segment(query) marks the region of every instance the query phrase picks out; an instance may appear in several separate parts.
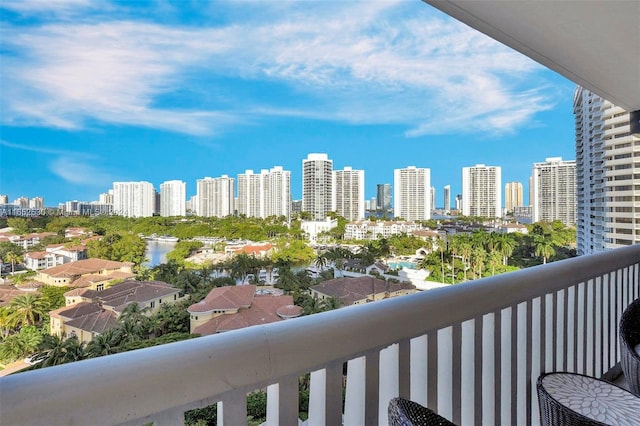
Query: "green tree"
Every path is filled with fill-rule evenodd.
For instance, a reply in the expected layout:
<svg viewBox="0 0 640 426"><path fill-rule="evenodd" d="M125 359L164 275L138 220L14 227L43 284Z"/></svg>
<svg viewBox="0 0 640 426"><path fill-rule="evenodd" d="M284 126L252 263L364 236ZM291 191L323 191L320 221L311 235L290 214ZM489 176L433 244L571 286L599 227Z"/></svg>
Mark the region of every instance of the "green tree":
<svg viewBox="0 0 640 426"><path fill-rule="evenodd" d="M117 352L117 348L119 341L114 329L109 329L104 332L93 337L93 338L86 346L86 352L85 350L86 357L91 358L112 354Z"/></svg>
<svg viewBox="0 0 640 426"><path fill-rule="evenodd" d="M20 262L22 261L22 256L14 252L8 252L5 256L5 260L10 263L11 263L11 269L12 275L15 271L15 265Z"/></svg>
<svg viewBox="0 0 640 426"><path fill-rule="evenodd" d="M28 293L23 295L17 296L11 300L7 306L9 313L9 320L14 327L22 327L36 324L38 322L48 314L47 307L44 300L38 295Z"/></svg>
<svg viewBox="0 0 640 426"><path fill-rule="evenodd" d="M12 228L13 233L18 235L22 235L26 234L30 232L30 227L28 219L17 217L11 217L7 219L7 226Z"/></svg>
<svg viewBox="0 0 640 426"><path fill-rule="evenodd" d="M505 267L508 263L508 259L512 254L516 246L516 241L507 234L501 234L496 238L495 243L495 249L501 254L502 258L502 262Z"/></svg>
<svg viewBox="0 0 640 426"><path fill-rule="evenodd" d="M543 258L543 264L546 264L548 259L553 256L556 252L554 245L551 239L544 236L536 235L533 240L535 249L535 255Z"/></svg>
<svg viewBox="0 0 640 426"><path fill-rule="evenodd" d="M34 353L38 348L42 339L42 334L33 326L27 326L20 329L19 333L7 336L0 345L0 358L1 360L10 362Z"/></svg>

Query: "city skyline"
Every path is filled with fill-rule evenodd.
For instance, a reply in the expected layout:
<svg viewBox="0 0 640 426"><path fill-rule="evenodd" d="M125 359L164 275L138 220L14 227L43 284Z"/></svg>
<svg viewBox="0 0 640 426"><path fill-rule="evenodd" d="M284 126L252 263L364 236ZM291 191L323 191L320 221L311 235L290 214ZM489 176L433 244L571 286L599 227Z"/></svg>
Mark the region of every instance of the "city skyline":
<svg viewBox="0 0 640 426"><path fill-rule="evenodd" d="M393 170L412 166L431 169L431 183L438 191L450 184L452 197L462 192L461 168L480 163L502 166L504 181L527 181L532 164L548 157L575 158L572 109L573 83L420 2L393 1L358 3L318 2L261 4L260 8L226 2L196 6L146 3L21 2L5 1L0 6L2 52L2 136L0 142L0 193L14 198L42 196L48 206L69 200L93 201L116 181L150 181L157 190L163 181L185 180L187 198L196 194L196 181L207 176L237 176L248 169L259 170L279 165L291 172L292 199L302 199L302 159L310 152L326 152L338 171L348 166L366 173L365 200L376 196L377 184L393 183Z"/></svg>

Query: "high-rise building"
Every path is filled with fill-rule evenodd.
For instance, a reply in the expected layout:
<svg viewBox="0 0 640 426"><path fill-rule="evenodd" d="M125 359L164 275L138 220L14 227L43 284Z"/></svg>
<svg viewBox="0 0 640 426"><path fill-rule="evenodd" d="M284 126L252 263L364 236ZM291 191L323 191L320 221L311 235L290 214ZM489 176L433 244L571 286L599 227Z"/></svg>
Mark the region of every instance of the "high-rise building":
<svg viewBox="0 0 640 426"><path fill-rule="evenodd" d="M365 206L365 210L376 210L377 208L377 197L372 197L370 200L369 205L367 206Z"/></svg>
<svg viewBox="0 0 640 426"><path fill-rule="evenodd" d="M364 189L365 183L364 170L353 170L352 167L346 167L342 170L337 170L333 172L334 176L333 189L334 187L334 198L333 203L336 213L350 221L354 221L364 219L365 211L365 202Z"/></svg>
<svg viewBox="0 0 640 426"><path fill-rule="evenodd" d="M197 215L205 217L224 217L235 214L234 213L235 180L226 175L222 175L218 178L205 177L204 179L197 179Z"/></svg>
<svg viewBox="0 0 640 426"><path fill-rule="evenodd" d="M417 168L413 165L406 168L394 170L394 186L395 190L394 201L394 217L399 217L409 221L422 221L431 219L431 200L430 169L426 168Z"/></svg>
<svg viewBox="0 0 640 426"><path fill-rule="evenodd" d="M0 197L0 204L8 204L9 197L7 196L9 195L1 194Z"/></svg>
<svg viewBox="0 0 640 426"><path fill-rule="evenodd" d="M160 186L160 215L164 217L175 216L186 216L186 183L180 180L172 180L164 182Z"/></svg>
<svg viewBox="0 0 640 426"><path fill-rule="evenodd" d="M19 207L24 208L29 208L29 198L27 197L22 196L13 201L12 205L13 204Z"/></svg>
<svg viewBox="0 0 640 426"><path fill-rule="evenodd" d="M457 194L455 198L455 209L459 211L462 211L462 194Z"/></svg>
<svg viewBox="0 0 640 426"><path fill-rule="evenodd" d="M431 211L435 210L436 206L436 188L433 186L431 186L430 190L430 194L431 198L430 203Z"/></svg>
<svg viewBox="0 0 640 426"><path fill-rule="evenodd" d="M507 212L513 212L515 207L523 206L523 186L521 182L508 182L505 186L505 208Z"/></svg>
<svg viewBox="0 0 640 426"><path fill-rule="evenodd" d="M451 192L450 185L445 185L443 189L443 197L444 209L445 213L449 213L451 209Z"/></svg>
<svg viewBox="0 0 640 426"><path fill-rule="evenodd" d="M577 213L577 254L588 254L640 243L640 208L635 201L640 196L640 179L633 172L635 167L634 159L640 157L640 136L631 133L631 119L629 113L583 88L577 87L574 97L574 107L576 135Z"/></svg>
<svg viewBox="0 0 640 426"><path fill-rule="evenodd" d="M576 224L577 255L597 253L605 250L606 218L606 210L605 206L607 195L605 163L604 118L605 104L609 109L612 105L593 93L577 85L574 95L573 107L575 120L576 156L576 195L577 201ZM611 187L611 192L615 191L615 186ZM613 218L614 224L619 218Z"/></svg>
<svg viewBox="0 0 640 426"><path fill-rule="evenodd" d="M377 184L377 209L383 211L390 211L392 207L392 191L391 184Z"/></svg>
<svg viewBox="0 0 640 426"><path fill-rule="evenodd" d="M283 216L289 219L291 215L291 171L284 170L282 166L275 166L269 170L267 177L265 200L265 217L274 216Z"/></svg>
<svg viewBox="0 0 640 426"><path fill-rule="evenodd" d="M501 167L495 166L487 166L483 164L479 164L471 167L464 167L462 171L462 214L466 216L489 217L501 217Z"/></svg>
<svg viewBox="0 0 640 426"><path fill-rule="evenodd" d="M261 170L260 174L255 174L252 170L248 170L243 174L238 174L238 201L237 203L238 213L250 217L258 217L265 218L271 216L281 216L290 217L290 171L285 171L281 166L277 166L269 170Z"/></svg>
<svg viewBox="0 0 640 426"><path fill-rule="evenodd" d="M239 174L237 179L238 187L238 201L236 205L239 215L243 215L247 217L256 217L265 218L265 201L264 203L266 178L268 171L263 169L258 175L252 170L246 170L244 174Z"/></svg>
<svg viewBox="0 0 640 426"><path fill-rule="evenodd" d="M153 216L156 208L155 203L155 190L151 183L144 181L138 182L113 182L113 214L129 217L148 217Z"/></svg>
<svg viewBox="0 0 640 426"><path fill-rule="evenodd" d="M312 153L302 162L302 212L309 212L314 220L324 220L327 214L335 209L333 202L333 162L328 158L327 154L317 153Z"/></svg>
<svg viewBox="0 0 640 426"><path fill-rule="evenodd" d="M109 189L107 193L101 193L99 196L99 203L102 204L113 204L113 189Z"/></svg>
<svg viewBox="0 0 640 426"><path fill-rule="evenodd" d="M532 222L544 221L548 222L559 220L566 225L574 225L576 221L576 160L564 161L559 157L547 158L545 162L534 163L532 172L533 190Z"/></svg>
<svg viewBox="0 0 640 426"><path fill-rule="evenodd" d="M29 200L29 208L35 208L40 209L44 208L44 199L41 197L34 197Z"/></svg>

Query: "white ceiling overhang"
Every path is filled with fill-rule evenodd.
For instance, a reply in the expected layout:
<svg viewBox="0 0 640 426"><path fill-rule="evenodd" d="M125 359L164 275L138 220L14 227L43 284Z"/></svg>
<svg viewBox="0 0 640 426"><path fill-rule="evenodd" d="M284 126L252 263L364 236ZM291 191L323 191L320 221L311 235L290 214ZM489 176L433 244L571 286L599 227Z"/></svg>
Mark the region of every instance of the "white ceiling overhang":
<svg viewBox="0 0 640 426"><path fill-rule="evenodd" d="M428 4L529 57L610 101L629 110L640 110L640 0L580 1L514 0L423 0Z"/></svg>

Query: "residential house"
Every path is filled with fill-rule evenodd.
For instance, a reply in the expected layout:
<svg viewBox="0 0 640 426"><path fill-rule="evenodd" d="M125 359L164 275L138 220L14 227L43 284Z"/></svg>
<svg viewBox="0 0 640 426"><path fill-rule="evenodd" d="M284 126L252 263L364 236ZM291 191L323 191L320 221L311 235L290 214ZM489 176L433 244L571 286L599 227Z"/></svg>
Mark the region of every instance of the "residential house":
<svg viewBox="0 0 640 426"><path fill-rule="evenodd" d="M40 243L42 239L48 236L53 236L57 234L50 232L43 232L41 233L32 233L24 235L17 235L10 233L4 233L0 234L0 242L7 241L12 243L20 247L24 250L27 250L36 245Z"/></svg>
<svg viewBox="0 0 640 426"><path fill-rule="evenodd" d="M50 334L60 336L76 336L81 342L89 342L96 336L118 325L118 318L125 308L132 303L136 303L149 314L157 313L163 304L171 304L183 299L180 296L180 290L166 283L159 281L137 281L129 280L100 291L84 288L76 288L64 293L66 306L50 312Z"/></svg>
<svg viewBox="0 0 640 426"><path fill-rule="evenodd" d="M357 305L398 296L415 293L417 288L412 284L405 282L399 282L387 281L370 276L364 276L355 278L340 278L329 280L317 285L310 287L312 297L324 300L335 297L345 306Z"/></svg>
<svg viewBox="0 0 640 426"><path fill-rule="evenodd" d="M44 252L40 251L27 253L24 256L24 264L27 269L36 270L45 269L71 262L87 259L87 248L83 245L78 245L66 248L64 244L53 244L47 246Z"/></svg>
<svg viewBox="0 0 640 426"><path fill-rule="evenodd" d="M97 290L104 290L110 281L121 279L125 279L132 278L134 275L132 271L133 263L129 262L119 262L95 258L90 258L57 266L39 271L36 278L37 280L49 285L60 286L83 287L88 287Z"/></svg>
<svg viewBox="0 0 640 426"><path fill-rule="evenodd" d="M243 328L255 325L271 323L300 316L303 308L294 305L292 295L257 294L255 285L243 285L241 286L228 286L215 288L201 301L192 305L188 309L190 316L190 327L191 333L206 335Z"/></svg>

